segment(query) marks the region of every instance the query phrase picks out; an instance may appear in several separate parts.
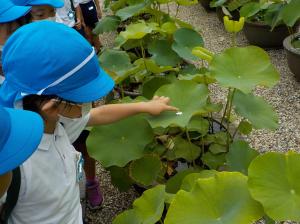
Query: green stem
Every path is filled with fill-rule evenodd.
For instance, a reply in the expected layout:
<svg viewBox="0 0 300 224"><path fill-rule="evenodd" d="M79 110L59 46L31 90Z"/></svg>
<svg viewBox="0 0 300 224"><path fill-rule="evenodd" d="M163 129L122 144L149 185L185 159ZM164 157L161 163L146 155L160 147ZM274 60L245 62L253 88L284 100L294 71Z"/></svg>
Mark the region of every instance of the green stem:
<svg viewBox="0 0 300 224"><path fill-rule="evenodd" d="M192 144L188 131L186 127L186 131L185 129L186 133L186 134L189 144L191 145ZM191 148L190 152L192 159L193 157L193 153ZM195 160L192 161L194 167L196 167Z"/></svg>
<svg viewBox="0 0 300 224"><path fill-rule="evenodd" d="M168 16L170 16L170 12L169 3L167 3L167 8Z"/></svg>
<svg viewBox="0 0 300 224"><path fill-rule="evenodd" d="M177 5L175 17L176 20L178 14L180 5L178 3Z"/></svg>
<svg viewBox="0 0 300 224"><path fill-rule="evenodd" d="M120 85L121 93L121 97L124 98L125 97L124 90L122 82Z"/></svg>
<svg viewBox="0 0 300 224"><path fill-rule="evenodd" d="M232 38L232 47L236 47L237 46L236 41L236 33L233 33Z"/></svg>
<svg viewBox="0 0 300 224"><path fill-rule="evenodd" d="M229 88L227 98L225 109L222 117L221 120L220 126L222 127L222 125L226 115L227 115L227 111L229 104L230 98L231 88Z"/></svg>
<svg viewBox="0 0 300 224"><path fill-rule="evenodd" d="M235 130L232 136L233 139L236 135L238 131L239 127L241 123L242 122L246 119L244 117L239 123L239 124Z"/></svg>
<svg viewBox="0 0 300 224"><path fill-rule="evenodd" d="M144 60L142 61L144 61L144 65L146 70L149 71L147 68L147 65L145 59L146 58L145 53L145 49L144 49L142 40L140 41L141 45L141 48L142 56Z"/></svg>

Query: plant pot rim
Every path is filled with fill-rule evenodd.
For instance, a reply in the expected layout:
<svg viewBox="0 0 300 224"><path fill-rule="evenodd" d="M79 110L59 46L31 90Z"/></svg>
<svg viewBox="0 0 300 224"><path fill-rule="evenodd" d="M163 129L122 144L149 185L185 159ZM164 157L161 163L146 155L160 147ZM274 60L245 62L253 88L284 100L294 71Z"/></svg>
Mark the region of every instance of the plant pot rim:
<svg viewBox="0 0 300 224"><path fill-rule="evenodd" d="M300 55L300 51L295 49L292 45L291 43L294 38L299 37L300 37L300 33L297 33L290 35L284 39L283 44L284 48L288 51L297 55Z"/></svg>
<svg viewBox="0 0 300 224"><path fill-rule="evenodd" d="M263 23L265 22L255 21L245 21L245 24L249 26L257 26L265 28L271 29L271 26L267 24ZM274 29L282 27L284 27L287 25L281 24L276 26L275 25Z"/></svg>

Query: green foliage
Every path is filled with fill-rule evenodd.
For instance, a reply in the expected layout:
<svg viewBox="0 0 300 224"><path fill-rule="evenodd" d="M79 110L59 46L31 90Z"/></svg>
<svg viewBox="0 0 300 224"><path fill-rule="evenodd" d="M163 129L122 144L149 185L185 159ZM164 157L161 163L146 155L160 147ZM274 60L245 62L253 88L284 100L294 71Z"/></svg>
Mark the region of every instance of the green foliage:
<svg viewBox="0 0 300 224"><path fill-rule="evenodd" d="M284 6L282 10L280 15L283 20L287 26L293 27L298 20L299 20L300 16L300 1L298 0L291 0L291 2Z"/></svg>
<svg viewBox="0 0 300 224"><path fill-rule="evenodd" d="M191 191L199 178L205 178L214 177L214 175L218 172L214 170L203 170L197 173L192 173L187 175L182 181L182 183L180 189L184 190L185 191Z"/></svg>
<svg viewBox="0 0 300 224"><path fill-rule="evenodd" d="M186 140L179 136L177 136L174 140L174 148L173 148L176 159L181 158L185 159L186 161L191 162L199 157L201 151L199 147L192 143Z"/></svg>
<svg viewBox="0 0 300 224"><path fill-rule="evenodd" d="M258 85L270 87L274 86L278 82L279 78L279 74L271 63L268 54L262 49L258 47L252 46L246 47L236 47L225 50L224 52L214 57L211 63L210 68L212 74L221 85L227 87L235 88L240 90L245 93L249 93Z"/></svg>
<svg viewBox="0 0 300 224"><path fill-rule="evenodd" d="M156 63L157 65L166 66L172 66L174 67L178 65L181 61L180 57L173 51L171 47L171 43L166 40L154 40L149 46L149 53L153 55L152 58Z"/></svg>
<svg viewBox="0 0 300 224"><path fill-rule="evenodd" d="M150 1L144 1L141 3L137 4L126 7L121 9L116 12L116 16L120 17L122 21L123 21L139 13L144 10L145 10L145 7L149 5Z"/></svg>
<svg viewBox="0 0 300 224"><path fill-rule="evenodd" d="M114 166L106 168L108 169L110 173L111 179L112 184L117 187L120 191L125 191L129 190L129 189L133 183L133 182L130 178L128 173L128 169L125 167L126 168L121 167Z"/></svg>
<svg viewBox="0 0 300 224"><path fill-rule="evenodd" d="M163 112L160 116L156 117L152 117L148 118L148 120L152 127L163 127L165 128L169 126L175 125L181 127L186 127L188 124L192 116L198 113L206 113L205 107L207 103L208 91L207 87L204 85L196 83L192 81L185 81L181 80L171 84L165 85L160 88L156 91L155 95L167 96L171 98L172 100L171 104L179 109L183 113L177 116L175 112Z"/></svg>
<svg viewBox="0 0 300 224"><path fill-rule="evenodd" d="M300 221L300 216L299 212L300 208L300 202L299 198L300 190L300 154L290 151L286 154L271 152L258 156L251 164L249 168L249 187L251 194L255 200L259 201L263 206L266 213L269 217L277 221L289 220L296 221Z"/></svg>
<svg viewBox="0 0 300 224"><path fill-rule="evenodd" d="M100 20L97 24L94 30L93 29L93 33L98 35L103 33L117 30L118 26L119 26L121 21L119 17L117 16L106 16Z"/></svg>
<svg viewBox="0 0 300 224"><path fill-rule="evenodd" d="M247 224L251 224L263 216L263 211L260 204L251 198L247 186L247 177L239 173L221 172L210 178L199 178L190 192L188 192L181 190L176 194L170 206L164 224L180 224L184 223L187 224L204 223L217 224L221 223L226 224L238 223Z"/></svg>
<svg viewBox="0 0 300 224"><path fill-rule="evenodd" d="M203 136L207 134L209 130L209 122L208 120L203 118L202 116L196 115L191 118L188 124L187 129L189 131L195 131L199 133Z"/></svg>
<svg viewBox="0 0 300 224"><path fill-rule="evenodd" d="M259 129L264 128L273 130L277 128L278 126L278 118L272 107L265 102L262 98L255 96L251 94L245 94L239 91L236 91L236 92L233 99L233 103L235 107L235 111L242 116L248 119L251 123L253 127Z"/></svg>
<svg viewBox="0 0 300 224"><path fill-rule="evenodd" d="M216 170L223 165L224 165L225 161L225 155L224 153L216 154L216 155L210 152L206 152L202 157L202 159L203 163L209 167L210 169L214 169Z"/></svg>
<svg viewBox="0 0 300 224"><path fill-rule="evenodd" d="M129 174L132 179L136 182L142 185L146 186L153 185L159 173L162 168L162 165L159 157L157 156L149 155L145 155L145 156L139 159L132 162L129 167Z"/></svg>
<svg viewBox="0 0 300 224"><path fill-rule="evenodd" d="M113 224L150 224L155 224L160 218L163 212L164 207L165 193L165 185L159 185L144 192L142 196L134 201L133 205L133 209L124 212L119 215L113 220Z"/></svg>
<svg viewBox="0 0 300 224"><path fill-rule="evenodd" d="M165 77L159 76L157 77L153 77L150 79L144 82L142 88L142 95L148 99L152 99L152 96L153 98L155 92L162 86L166 84L170 84L171 81Z"/></svg>
<svg viewBox="0 0 300 224"><path fill-rule="evenodd" d="M172 49L182 58L188 60L197 60L198 58L192 54L192 49L197 46L203 46L203 40L200 34L198 33L194 30L186 28L182 28L177 30L174 34L174 42L172 45Z"/></svg>
<svg viewBox="0 0 300 224"><path fill-rule="evenodd" d="M244 141L239 140L234 142L230 145L229 152L226 156L227 165L229 170L232 171L238 171L246 175L248 174L248 168L253 159L257 157L259 154L257 151L249 147L248 143Z"/></svg>
<svg viewBox="0 0 300 224"><path fill-rule="evenodd" d="M143 155L145 146L152 141L153 137L153 133L151 128L147 122L142 116L134 116L109 125L104 125L93 128L91 132L87 141L89 155L93 158L101 162L104 167L116 166L123 167L130 161L141 158ZM128 127L136 127L128 131L123 131L128 129Z"/></svg>

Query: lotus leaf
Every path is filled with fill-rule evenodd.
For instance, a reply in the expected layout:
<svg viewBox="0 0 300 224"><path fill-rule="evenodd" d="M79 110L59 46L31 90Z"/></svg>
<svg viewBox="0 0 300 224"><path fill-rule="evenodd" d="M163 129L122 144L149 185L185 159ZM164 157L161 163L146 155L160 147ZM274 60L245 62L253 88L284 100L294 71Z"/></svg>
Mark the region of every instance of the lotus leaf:
<svg viewBox="0 0 300 224"><path fill-rule="evenodd" d="M203 136L207 134L209 130L209 121L200 116L196 115L197 116L193 116L189 122L187 127L188 131L195 131L199 132Z"/></svg>
<svg viewBox="0 0 300 224"><path fill-rule="evenodd" d="M165 191L165 186L163 185L157 185L157 186L144 192L142 196L134 201L133 203L133 207L142 221L141 224L155 224L161 217L164 209ZM131 224L131 221L126 224Z"/></svg>
<svg viewBox="0 0 300 224"><path fill-rule="evenodd" d="M114 219L112 223L115 224L142 224L141 218L138 215L136 211L137 210L131 209L120 214Z"/></svg>
<svg viewBox="0 0 300 224"><path fill-rule="evenodd" d="M293 27L298 20L299 20L300 16L300 1L298 0L291 0L291 2L284 6L284 7L281 12L281 15L280 15L283 20L288 26Z"/></svg>
<svg viewBox="0 0 300 224"><path fill-rule="evenodd" d="M170 66L158 66L155 62L154 60L150 59L146 59L140 58L134 62L134 65L140 66L147 70L148 71L153 73L156 74L162 73L168 71L175 71L179 70Z"/></svg>
<svg viewBox="0 0 300 224"><path fill-rule="evenodd" d="M162 86L156 91L155 95L162 96L166 96L170 97L172 105L178 108L183 113L176 115L176 112L163 112L160 116L154 117L149 117L148 120L152 127L163 127L165 128L169 126L176 125L182 127L186 127L188 124L192 116L198 113L206 113L205 108L207 100L208 94L208 90L207 86L202 84L198 84L192 81L181 80L174 83Z"/></svg>
<svg viewBox="0 0 300 224"><path fill-rule="evenodd" d="M155 26L149 24L144 22L145 21L142 21L138 23L131 24L127 26L125 31L120 32L120 36L123 37L124 40L137 39L141 39L146 35L150 33L155 30ZM158 26L158 24L155 25Z"/></svg>
<svg viewBox="0 0 300 224"><path fill-rule="evenodd" d="M177 4L180 5L185 6L189 6L194 5L198 3L198 0L176 0Z"/></svg>
<svg viewBox="0 0 300 224"><path fill-rule="evenodd" d="M217 169L221 166L224 165L225 161L225 155L224 153L218 154L215 155L210 152L206 152L202 157L202 159L203 163L209 167L211 169Z"/></svg>
<svg viewBox="0 0 300 224"><path fill-rule="evenodd" d="M166 192L176 194L180 189L180 187L182 184L183 179L188 175L193 173L197 173L200 171L195 169L189 168L191 169L184 170L179 172L173 176L167 181L166 186Z"/></svg>
<svg viewBox="0 0 300 224"><path fill-rule="evenodd" d="M132 162L131 163L129 167L129 174L132 179L138 183L143 185L146 186L152 185L156 179L159 173L162 168L162 165L159 157L158 156L150 155L145 155L145 156L139 159Z"/></svg>
<svg viewBox="0 0 300 224"><path fill-rule="evenodd" d="M172 34L177 30L177 27L175 23L171 22L165 22L167 23L163 23L161 26L161 31L165 32L166 33L171 35Z"/></svg>
<svg viewBox="0 0 300 224"><path fill-rule="evenodd" d="M222 145L214 143L209 146L209 151L213 153L213 154L217 154L227 152L227 148L226 145Z"/></svg>
<svg viewBox="0 0 300 224"><path fill-rule="evenodd" d="M188 174L183 180L180 189L187 191L191 191L194 186L196 182L199 178L207 178L212 177L218 172L214 170L203 170L198 173L194 173Z"/></svg>
<svg viewBox="0 0 300 224"><path fill-rule="evenodd" d="M300 178L300 154L290 151L285 154L274 152L270 152L259 156L254 159L250 165L248 171L249 179L248 183L250 192L254 199L258 201L262 204L267 215L274 220L279 221L290 220L299 222L300 220Z"/></svg>
<svg viewBox="0 0 300 224"><path fill-rule="evenodd" d="M186 160L187 161L191 162L197 158L199 157L201 150L199 147L192 143L186 140L179 136L176 136L174 140L174 148L173 148L176 158L182 158Z"/></svg>
<svg viewBox="0 0 300 224"><path fill-rule="evenodd" d="M148 47L148 49L149 53L153 55L152 58L156 63L157 65L164 66L170 66L174 67L178 65L181 61L181 58L173 51L171 47L171 43L166 40L154 40Z"/></svg>
<svg viewBox="0 0 300 224"><path fill-rule="evenodd" d="M270 87L274 86L278 82L279 78L279 74L271 63L268 54L262 49L258 47L254 46L250 46L246 47L239 47L229 48L219 55L215 55L210 65L210 69L212 74L220 84L226 87L231 87L236 88L240 90L245 93L249 93L258 85Z"/></svg>
<svg viewBox="0 0 300 224"><path fill-rule="evenodd" d="M147 98L147 99L151 99L154 95L154 94L157 90L158 89L162 86L166 84L169 84L170 82L167 78L163 77L154 77L143 83L142 92L143 96Z"/></svg>
<svg viewBox="0 0 300 224"><path fill-rule="evenodd" d="M93 128L91 132L87 141L89 155L93 158L101 162L104 167L115 166L123 167L130 161L141 158L143 155L145 146L153 140L153 133L151 128L148 123L144 120L143 116L135 116L122 120L113 124L105 125L98 126ZM128 127L135 127L135 128L128 131Z"/></svg>
<svg viewBox="0 0 300 224"><path fill-rule="evenodd" d="M141 12L149 5L149 1L144 1L144 2L134 5L129 6L121 9L116 12L116 16L120 17L122 21L124 21L129 18Z"/></svg>
<svg viewBox="0 0 300 224"><path fill-rule="evenodd" d="M120 73L133 67L133 66L131 63L129 55L124 51L120 51L111 49L107 49L101 54L99 58L101 66L106 69L107 69L116 73Z"/></svg>
<svg viewBox="0 0 300 224"><path fill-rule="evenodd" d="M178 55L184 59L189 60L198 60L198 57L194 56L192 53L192 49L197 46L203 46L203 40L200 34L194 30L193 29L183 28L179 28L173 35L174 39L174 43L172 44L172 48Z"/></svg>
<svg viewBox="0 0 300 224"><path fill-rule="evenodd" d="M251 133L252 129L252 127L251 123L250 123L247 121L242 121L239 123L238 130L241 134L247 135Z"/></svg>
<svg viewBox="0 0 300 224"><path fill-rule="evenodd" d="M118 27L120 23L121 22L120 17L116 16L105 16L98 22L94 30L93 29L93 33L98 35L103 33L117 30Z"/></svg>
<svg viewBox="0 0 300 224"><path fill-rule="evenodd" d="M245 94L239 91L235 91L237 92L234 94L233 103L234 107L235 105L235 111L240 115L246 118L250 121L254 128L260 129L264 128L272 130L276 129L278 126L278 116L270 105L260 97L255 96L252 94Z"/></svg>
<svg viewBox="0 0 300 224"><path fill-rule="evenodd" d="M110 173L111 179L112 184L117 187L120 191L127 191L132 186L133 182L130 178L128 174L128 171L126 167L125 168L113 166L111 167L108 168L108 169Z"/></svg>
<svg viewBox="0 0 300 224"><path fill-rule="evenodd" d="M260 204L251 198L247 186L247 177L237 172L219 172L221 173L216 173L214 177L206 178L201 178L197 180L192 190L188 192L181 190L177 193L170 206L165 220L165 224L197 224L201 223L210 224L251 224L259 219L263 216L263 210Z"/></svg>
<svg viewBox="0 0 300 224"><path fill-rule="evenodd" d="M255 150L251 148L250 148L248 143L244 141L239 140L232 143L229 148L229 151L226 156L227 165L230 171L238 171L244 173L246 176L248 173L248 168L252 160L258 156L260 154Z"/></svg>

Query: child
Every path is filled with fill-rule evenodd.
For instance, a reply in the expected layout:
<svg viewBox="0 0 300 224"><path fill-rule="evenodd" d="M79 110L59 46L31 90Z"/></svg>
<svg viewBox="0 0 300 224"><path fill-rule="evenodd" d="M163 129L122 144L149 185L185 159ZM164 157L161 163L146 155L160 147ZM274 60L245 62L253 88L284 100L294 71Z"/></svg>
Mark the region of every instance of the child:
<svg viewBox="0 0 300 224"><path fill-rule="evenodd" d="M16 175L19 174L19 169L15 169L28 158L33 153L40 142L43 132L43 121L39 115L28 111L11 109L0 107L0 125L1 129L0 142L0 223L6 222L6 216L12 208L8 206L7 201L12 199L6 195L12 181L15 181Z"/></svg>
<svg viewBox="0 0 300 224"><path fill-rule="evenodd" d="M25 16L29 11L30 11L31 7L17 6L13 4L10 0L6 0L1 2L0 9L0 84L1 84L3 80L3 76L1 60L2 49L5 42L12 33L19 27L23 25L27 22Z"/></svg>
<svg viewBox="0 0 300 224"><path fill-rule="evenodd" d="M81 10L79 6L79 2L80 4L82 0L64 0L64 6L56 11L56 16L57 22L62 23L68 26L73 28L79 32L82 36L85 36L84 27Z"/></svg>
<svg viewBox="0 0 300 224"><path fill-rule="evenodd" d="M31 21L47 20L50 21L56 21L56 8L60 8L64 5L63 1L59 0L12 0L12 1L15 5L26 6L32 6L31 13L30 11L31 17Z"/></svg>
<svg viewBox="0 0 300 224"><path fill-rule="evenodd" d="M100 40L98 35L94 35L92 31L95 28L96 24L101 17L101 10L99 2L99 0L82 0L81 4L80 2L80 6L82 13L83 18L85 25L85 29L86 37L91 44L95 47L97 54L101 49L101 45Z"/></svg>
<svg viewBox="0 0 300 224"><path fill-rule="evenodd" d="M82 166L80 154L71 145L86 126L91 126L111 123L132 115L145 112L156 116L163 111L178 109L168 105L169 101L168 97L155 97L152 101L135 103L107 105L90 109L91 102L100 99L110 92L114 85L113 81L99 66L97 57L94 50L82 36L72 29L57 23L43 21L26 25L13 34L4 47L3 56L3 67L6 74L6 78L0 90L1 101L9 105L23 105L23 108L38 112L43 117L45 125L44 135L36 153L22 165L21 171L24 178L21 183L20 194L17 204L10 218L8 223L23 223L38 224L43 223L82 224L82 216L79 199L78 181L81 177Z"/></svg>

